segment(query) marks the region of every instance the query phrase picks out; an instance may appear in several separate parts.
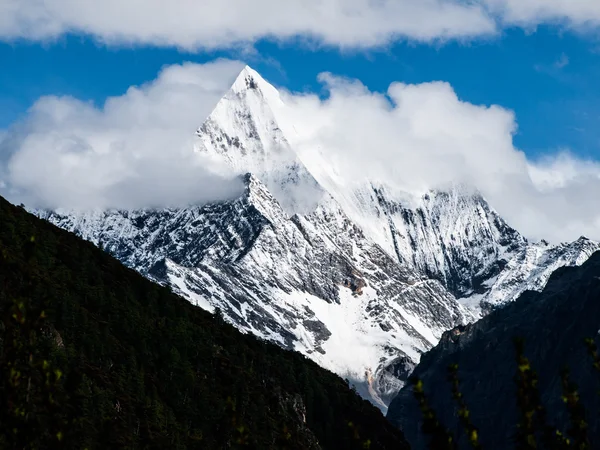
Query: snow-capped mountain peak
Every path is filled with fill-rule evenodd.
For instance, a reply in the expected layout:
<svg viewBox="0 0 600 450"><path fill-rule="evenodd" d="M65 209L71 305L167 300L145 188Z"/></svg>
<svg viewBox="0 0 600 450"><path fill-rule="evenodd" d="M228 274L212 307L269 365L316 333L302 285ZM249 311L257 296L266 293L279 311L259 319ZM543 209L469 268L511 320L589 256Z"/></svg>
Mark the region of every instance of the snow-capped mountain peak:
<svg viewBox="0 0 600 450"><path fill-rule="evenodd" d="M244 172L257 171L249 169L269 169L276 165L295 159L295 154L291 149L279 126L274 110L282 106L279 92L248 65L240 73L229 90L218 103L210 115L195 132L199 139L195 151L218 155L227 160L234 168Z"/></svg>
<svg viewBox="0 0 600 450"><path fill-rule="evenodd" d="M317 158L302 162L284 131L292 126L280 122L285 105L278 91L249 66L245 68L196 133L195 151L225 162L244 179L246 189L239 198L225 202L178 209L79 212L37 211L40 216L99 245L126 264L152 279L168 285L195 304L211 311L218 307L236 327L303 353L323 366L353 381L365 397L384 409L420 358L447 330L475 319L482 305L495 306L511 300L526 289L542 289L552 271L561 266L581 264L600 245L584 239L563 246L530 243L500 217L473 188L461 186L432 190L422 195L400 192L373 179L345 185L335 178L338 169Z"/></svg>
<svg viewBox="0 0 600 450"><path fill-rule="evenodd" d="M230 92L239 95L247 94L249 90L258 96L260 96L273 106L281 103L280 93L274 86L269 83L256 71L246 64L230 88Z"/></svg>
<svg viewBox="0 0 600 450"><path fill-rule="evenodd" d="M325 193L295 153L280 127L273 108L283 107L278 91L247 65L242 71L231 88L219 102L213 111L196 133L197 139L195 151L226 162L232 169L240 174L253 173L263 181L289 215L311 212Z"/></svg>

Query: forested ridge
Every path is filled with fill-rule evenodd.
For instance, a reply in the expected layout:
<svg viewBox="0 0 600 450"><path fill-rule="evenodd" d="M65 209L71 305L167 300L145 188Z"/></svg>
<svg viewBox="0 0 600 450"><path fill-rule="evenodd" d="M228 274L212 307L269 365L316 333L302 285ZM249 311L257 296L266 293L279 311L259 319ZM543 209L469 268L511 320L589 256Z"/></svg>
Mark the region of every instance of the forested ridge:
<svg viewBox="0 0 600 450"><path fill-rule="evenodd" d="M408 449L403 436L371 404L357 396L343 380L300 355L241 333L219 318L189 304L166 288L156 285L124 266L94 245L37 218L0 198L0 402L0 448L173 448L224 449L228 448L285 449Z"/></svg>
<svg viewBox="0 0 600 450"><path fill-rule="evenodd" d="M527 291L517 299L474 323L445 332L437 346L425 354L412 374L416 384L405 386L390 405L388 418L402 429L413 449L444 448L501 450L512 449L593 449L600 448L600 319L600 252L596 252L582 266L560 268L554 272L542 292ZM445 434L455 437L453 445L435 447L429 433L437 439ZM478 447L474 447L472 438L474 430ZM436 421L431 420L433 411L437 417ZM448 433L440 432L443 427Z"/></svg>

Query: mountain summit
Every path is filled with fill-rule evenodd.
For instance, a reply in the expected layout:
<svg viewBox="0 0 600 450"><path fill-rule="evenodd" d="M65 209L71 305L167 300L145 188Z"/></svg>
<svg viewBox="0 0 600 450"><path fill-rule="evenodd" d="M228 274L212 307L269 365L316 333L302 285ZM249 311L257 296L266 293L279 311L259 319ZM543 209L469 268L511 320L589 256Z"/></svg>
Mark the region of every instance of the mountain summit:
<svg viewBox="0 0 600 450"><path fill-rule="evenodd" d="M288 215L313 211L324 192L294 151L282 131L276 112L285 107L277 90L252 69L246 65L230 89L218 103L214 110L196 132L198 139L195 146L195 151L224 161L235 171L241 174L252 173L259 177L276 196Z"/></svg>
<svg viewBox="0 0 600 450"><path fill-rule="evenodd" d="M384 411L424 352L434 346L446 330L463 325L513 299L527 289L542 289L551 273L560 266L581 264L600 246L586 239L558 246L530 242L512 229L474 189L458 187L443 191L433 190L407 204L405 196L373 179L349 187L338 185L322 174L336 171L336 167L321 167L322 161L302 161L285 133L293 126L281 123L286 104L278 91L247 66L196 133L195 151L226 162L243 177L246 188L242 196L227 202L177 209L90 212L36 211L40 216L101 246L124 263L159 283L165 284L198 306L209 310L220 309L227 320L243 330L300 352L352 382L362 394Z"/></svg>

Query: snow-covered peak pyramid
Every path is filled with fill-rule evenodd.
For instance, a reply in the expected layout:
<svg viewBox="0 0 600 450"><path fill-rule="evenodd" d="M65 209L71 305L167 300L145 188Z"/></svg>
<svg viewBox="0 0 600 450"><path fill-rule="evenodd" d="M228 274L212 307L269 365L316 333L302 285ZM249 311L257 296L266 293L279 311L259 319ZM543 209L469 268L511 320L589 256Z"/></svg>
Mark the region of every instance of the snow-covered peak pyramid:
<svg viewBox="0 0 600 450"><path fill-rule="evenodd" d="M325 193L291 147L278 122L276 111L284 107L278 91L247 65L239 75L231 88L218 103L213 111L196 132L198 138L194 150L225 161L239 174L252 173L259 177L272 192L289 215L311 212Z"/></svg>
<svg viewBox="0 0 600 450"><path fill-rule="evenodd" d="M251 91L260 92L262 96L272 102L281 102L281 99L279 91L262 77L259 73L247 65L242 70L231 87L231 91L237 94L243 94L250 90Z"/></svg>
<svg viewBox="0 0 600 450"><path fill-rule="evenodd" d="M242 172L258 171L263 173L282 161L294 160L295 156L281 130L275 117L275 110L284 106L277 90L252 69L246 65L229 90L218 103L210 115L196 131L199 141L195 149L226 158L232 167Z"/></svg>

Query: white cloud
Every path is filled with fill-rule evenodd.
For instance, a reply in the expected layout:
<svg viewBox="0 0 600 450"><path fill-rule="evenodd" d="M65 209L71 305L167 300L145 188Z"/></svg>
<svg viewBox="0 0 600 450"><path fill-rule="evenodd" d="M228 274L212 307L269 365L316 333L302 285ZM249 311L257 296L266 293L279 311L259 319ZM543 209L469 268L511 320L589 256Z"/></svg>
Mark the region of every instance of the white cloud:
<svg viewBox="0 0 600 450"><path fill-rule="evenodd" d="M517 128L514 113L499 106L474 105L460 100L449 84L440 82L411 85L395 83L390 86L386 95L369 91L357 81L346 80L326 74L321 77L331 95L325 101L313 95L286 95L286 101L292 105L288 119L298 131L295 144L306 155L320 147L326 157L339 167L337 175L344 177L347 184L368 178L384 182L400 190L422 193L431 188L443 187L451 183L465 183L476 187L510 224L529 237L536 239L545 238L555 242L575 239L582 235L600 240L600 211L597 207L600 196L600 163L582 160L564 151L546 155L543 159L531 161L513 145L513 135Z"/></svg>
<svg viewBox="0 0 600 450"><path fill-rule="evenodd" d="M563 52L557 61L555 61L554 66L559 69L561 69L569 65L570 61L569 56L564 53Z"/></svg>
<svg viewBox="0 0 600 450"><path fill-rule="evenodd" d="M51 39L69 32L90 34L107 43L127 43L172 46L188 49L221 48L252 43L262 38L286 39L301 36L324 44L345 47L369 47L383 45L396 38L407 38L423 41L438 39L470 37L495 33L495 24L482 7L456 0L265 0L246 1L242 0L102 0L1 0L0 5L0 37L7 39L22 38L38 40Z"/></svg>
<svg viewBox="0 0 600 450"><path fill-rule="evenodd" d="M513 145L513 135L517 129L516 118L512 112L499 106L476 105L460 100L449 83L437 82L412 85L393 83L386 93L371 92L358 81L322 74L320 78L331 94L324 100L313 94L281 93L287 105L282 128L302 156L318 148L347 184L366 178L383 181L400 190L422 193L428 189L459 182L476 186L510 224L529 237L560 241L571 240L583 235L600 240L600 163L580 159L566 151L560 151L537 160L530 160ZM187 64L165 68L155 81L141 87L132 87L122 96L109 99L101 108L72 98L44 97L33 106L24 122L12 128L0 142L0 180L9 184L13 201L37 202L47 206L112 206L133 207L208 201L235 195L239 187L222 176L222 168L211 166L190 151L193 146L193 133L230 85L241 67L238 62L220 61L204 65Z"/></svg>
<svg viewBox="0 0 600 450"><path fill-rule="evenodd" d="M152 83L139 87L131 87L123 96L110 98L100 107L68 97L42 97L32 106L25 120L11 128L0 144L0 179L11 188L3 191L12 201L49 207L129 207L175 205L224 199L240 192L241 184L232 180L233 175L193 153L193 131L204 120L243 67L239 62L218 61L204 65L186 64L166 67Z"/></svg>
<svg viewBox="0 0 600 450"><path fill-rule="evenodd" d="M600 23L600 3L596 0L482 0L492 13L501 17L503 22L510 25L521 25L527 27L544 23L562 23L568 26L578 28L597 27Z"/></svg>
<svg viewBox="0 0 600 450"><path fill-rule="evenodd" d="M426 42L451 39L465 39L496 34L500 28L515 26L531 28L543 23L558 23L570 28L582 29L595 28L600 24L600 3L596 0L320 0L202 0L45 0L0 0L0 39L9 40L15 39L48 40L70 33L91 35L107 44L145 44L163 46L173 46L190 50L224 48L249 45L263 38L282 40L299 37L308 39L317 43L345 48L366 48L382 46L400 38Z"/></svg>

